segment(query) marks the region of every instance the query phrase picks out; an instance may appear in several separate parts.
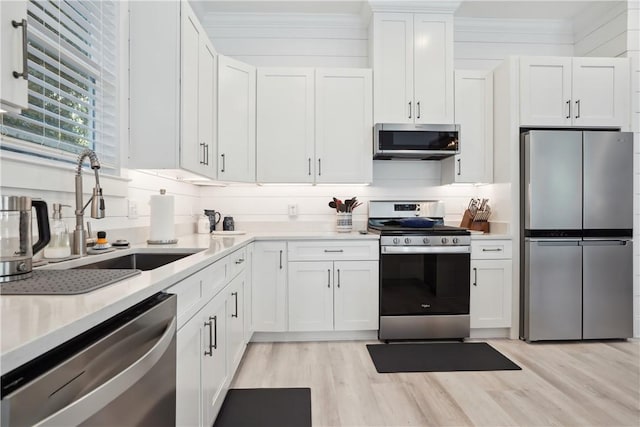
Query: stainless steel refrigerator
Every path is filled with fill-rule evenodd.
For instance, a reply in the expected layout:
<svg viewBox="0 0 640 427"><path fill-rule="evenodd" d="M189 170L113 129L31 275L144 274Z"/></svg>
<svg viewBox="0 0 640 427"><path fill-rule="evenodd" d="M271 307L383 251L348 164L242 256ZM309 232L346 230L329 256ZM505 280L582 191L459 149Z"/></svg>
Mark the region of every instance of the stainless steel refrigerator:
<svg viewBox="0 0 640 427"><path fill-rule="evenodd" d="M532 130L521 135L521 261L521 308L520 337L528 341L627 338L633 335L633 174L633 139L631 133L600 131Z"/></svg>

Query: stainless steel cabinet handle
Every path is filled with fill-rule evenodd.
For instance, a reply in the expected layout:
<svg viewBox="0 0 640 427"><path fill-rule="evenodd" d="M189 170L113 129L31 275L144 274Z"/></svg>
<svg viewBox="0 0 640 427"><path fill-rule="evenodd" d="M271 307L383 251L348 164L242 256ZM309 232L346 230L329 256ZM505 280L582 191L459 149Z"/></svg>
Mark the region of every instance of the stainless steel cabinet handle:
<svg viewBox="0 0 640 427"><path fill-rule="evenodd" d="M225 172L226 163L225 158L225 154L221 154L222 159L222 163L221 172Z"/></svg>
<svg viewBox="0 0 640 427"><path fill-rule="evenodd" d="M474 267L473 269L474 273L474 279L473 286L477 286L477 268Z"/></svg>
<svg viewBox="0 0 640 427"><path fill-rule="evenodd" d="M328 288L330 288L331 276L331 271L330 269L326 270L328 271Z"/></svg>
<svg viewBox="0 0 640 427"><path fill-rule="evenodd" d="M416 106L417 108L417 118L420 119L421 113L420 102L418 101Z"/></svg>
<svg viewBox="0 0 640 427"><path fill-rule="evenodd" d="M483 248L482 251L485 252L501 252L502 250L501 248L497 248L491 249Z"/></svg>
<svg viewBox="0 0 640 427"><path fill-rule="evenodd" d="M311 158L308 158L308 175L311 176Z"/></svg>
<svg viewBox="0 0 640 427"><path fill-rule="evenodd" d="M318 176L321 176L321 159L318 159Z"/></svg>
<svg viewBox="0 0 640 427"><path fill-rule="evenodd" d="M209 144L205 144L205 157L204 161L205 165L209 165Z"/></svg>
<svg viewBox="0 0 640 427"><path fill-rule="evenodd" d="M231 295L235 297L235 314L232 314L231 317L233 317L237 318L238 316L238 292L233 292Z"/></svg>
<svg viewBox="0 0 640 427"><path fill-rule="evenodd" d="M324 252L327 253L341 253L345 251L342 249L338 249L332 250L328 249L324 249Z"/></svg>
<svg viewBox="0 0 640 427"><path fill-rule="evenodd" d="M102 408L105 402L111 402L128 390L155 367L160 359L166 352L175 336L177 323L174 317L161 336L147 352L130 365L118 373L105 383L96 388L45 419L40 421L38 425L78 425L96 413L96 408Z"/></svg>
<svg viewBox="0 0 640 427"><path fill-rule="evenodd" d="M281 249L279 252L279 269L282 269L283 268L282 259L283 252Z"/></svg>
<svg viewBox="0 0 640 427"><path fill-rule="evenodd" d="M22 27L22 49L23 69L21 74L14 70L12 74L14 78L19 78L21 77L26 80L28 79L28 55L27 48L28 44L27 35L27 28L28 24L26 19L22 19L21 21L12 20L12 26L15 28Z"/></svg>
<svg viewBox="0 0 640 427"><path fill-rule="evenodd" d="M207 356L212 356L213 352L213 344L212 346L213 340L213 330L212 317L209 317L209 321L208 322L204 322L204 326L209 328L209 341L208 350L205 350L204 355Z"/></svg>
<svg viewBox="0 0 640 427"><path fill-rule="evenodd" d="M204 158L205 154L204 155L205 149L205 145L204 143L200 143L202 159L198 162L201 164L205 164Z"/></svg>
<svg viewBox="0 0 640 427"><path fill-rule="evenodd" d="M458 170L457 175L460 176L461 174L461 159L457 159L458 165Z"/></svg>
<svg viewBox="0 0 640 427"><path fill-rule="evenodd" d="M576 103L576 114L575 118L580 118L580 100L578 100L574 103Z"/></svg>
<svg viewBox="0 0 640 427"><path fill-rule="evenodd" d="M409 107L409 113L408 118L412 118L412 103L411 101L408 103Z"/></svg>
<svg viewBox="0 0 640 427"><path fill-rule="evenodd" d="M567 109L568 109L567 116L565 118L569 119L571 116L571 101L569 100L566 101Z"/></svg>
<svg viewBox="0 0 640 427"><path fill-rule="evenodd" d="M209 317L210 320L213 320L214 324L214 336L213 349L217 349L217 316L212 316L214 317Z"/></svg>
<svg viewBox="0 0 640 427"><path fill-rule="evenodd" d="M337 287L340 288L340 269L337 269Z"/></svg>

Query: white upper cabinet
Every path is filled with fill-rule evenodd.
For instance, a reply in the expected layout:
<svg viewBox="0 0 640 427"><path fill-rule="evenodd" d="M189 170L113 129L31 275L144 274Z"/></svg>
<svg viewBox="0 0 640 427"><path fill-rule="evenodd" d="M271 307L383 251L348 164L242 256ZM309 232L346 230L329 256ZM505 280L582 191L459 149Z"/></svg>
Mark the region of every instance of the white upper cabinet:
<svg viewBox="0 0 640 427"><path fill-rule="evenodd" d="M26 37L27 1L1 1L0 6L0 70L1 74L0 81L0 108L14 112L28 108L28 74L26 66L26 59L27 42Z"/></svg>
<svg viewBox="0 0 640 427"><path fill-rule="evenodd" d="M371 69L317 69L316 74L316 90L315 109L316 113L315 144L316 159L315 181L319 183L368 183L372 181L372 130Z"/></svg>
<svg viewBox="0 0 640 427"><path fill-rule="evenodd" d="M183 8L181 28L181 44L182 48L181 69L181 90L182 98L181 123L182 127L181 164L185 169L210 177L215 177L215 145L215 93L214 89L215 77L215 54L213 49L192 10L185 4Z"/></svg>
<svg viewBox="0 0 640 427"><path fill-rule="evenodd" d="M374 122L379 123L417 123L436 124L453 123L454 114L453 77L453 16L448 14L374 13L372 24L373 28L374 110Z"/></svg>
<svg viewBox="0 0 640 427"><path fill-rule="evenodd" d="M372 181L372 84L371 69L311 69L303 68L275 69L263 68L258 70L257 85L257 182L333 183L368 183Z"/></svg>
<svg viewBox="0 0 640 427"><path fill-rule="evenodd" d="M630 84L629 63L627 58L549 57L521 57L520 62L520 125L525 126L574 126L581 127L592 126L625 128L629 122Z"/></svg>
<svg viewBox="0 0 640 427"><path fill-rule="evenodd" d="M128 167L144 169L182 169L210 178L216 178L215 151L216 137L215 130L215 65L216 53L187 1L175 2L129 2L130 31L129 116L130 138Z"/></svg>
<svg viewBox="0 0 640 427"><path fill-rule="evenodd" d="M257 182L303 182L310 183L314 181L315 160L314 145L315 136L314 132L315 112L314 96L315 76L314 70L309 68L259 68L257 74Z"/></svg>
<svg viewBox="0 0 640 427"><path fill-rule="evenodd" d="M256 69L251 65L220 55L218 60L218 179L225 181L255 182L255 161L256 87Z"/></svg>
<svg viewBox="0 0 640 427"><path fill-rule="evenodd" d="M441 180L443 184L458 183L491 183L493 179L493 73L482 70L457 70L455 74L455 122L460 125L459 139L460 143L460 154L441 160Z"/></svg>

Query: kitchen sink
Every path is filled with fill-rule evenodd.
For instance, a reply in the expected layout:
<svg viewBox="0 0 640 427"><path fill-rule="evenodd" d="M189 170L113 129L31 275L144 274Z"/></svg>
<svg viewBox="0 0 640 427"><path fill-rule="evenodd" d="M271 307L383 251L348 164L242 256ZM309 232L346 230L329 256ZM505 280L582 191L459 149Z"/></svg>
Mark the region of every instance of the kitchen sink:
<svg viewBox="0 0 640 427"><path fill-rule="evenodd" d="M74 269L138 269L144 271L152 270L191 255L196 252L191 253L137 253L125 255L118 257L99 261L72 268Z"/></svg>

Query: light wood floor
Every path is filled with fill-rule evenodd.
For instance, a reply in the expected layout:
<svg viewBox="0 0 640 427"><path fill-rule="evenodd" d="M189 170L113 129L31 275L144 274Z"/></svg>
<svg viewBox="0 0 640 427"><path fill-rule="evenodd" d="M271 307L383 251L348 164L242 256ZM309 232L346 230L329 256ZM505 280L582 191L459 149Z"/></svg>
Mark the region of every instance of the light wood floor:
<svg viewBox="0 0 640 427"><path fill-rule="evenodd" d="M248 347L232 386L236 388L285 387L311 387L313 426L460 426L465 425L488 426L572 426L577 425L600 426L640 426L640 341L621 342L528 344L520 340L487 340L487 342L524 369L516 371L380 374L376 372L365 346L366 342L252 343Z"/></svg>

